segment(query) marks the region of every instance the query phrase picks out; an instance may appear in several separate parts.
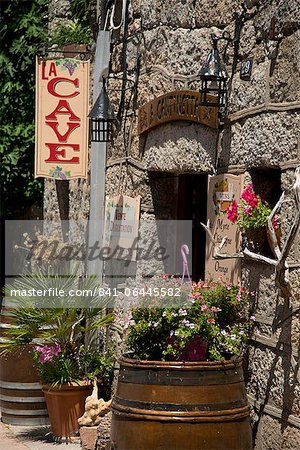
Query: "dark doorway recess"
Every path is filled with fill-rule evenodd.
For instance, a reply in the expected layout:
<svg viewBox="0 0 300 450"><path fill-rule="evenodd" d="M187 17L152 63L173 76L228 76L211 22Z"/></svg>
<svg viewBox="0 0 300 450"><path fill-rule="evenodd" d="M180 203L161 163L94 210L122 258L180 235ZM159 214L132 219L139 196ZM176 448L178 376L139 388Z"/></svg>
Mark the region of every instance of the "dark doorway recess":
<svg viewBox="0 0 300 450"><path fill-rule="evenodd" d="M186 174L182 175L179 175L178 186L178 211L177 216L178 220L192 220L192 277L194 281L199 281L199 279L204 279L205 273L205 248L206 236L205 231L201 225L201 222L206 223L207 211L207 175L203 174Z"/></svg>
<svg viewBox="0 0 300 450"><path fill-rule="evenodd" d="M281 183L281 170L276 168L270 168L262 169L254 168L250 169L250 173L255 193L260 195L261 199L266 202L272 207L274 207L280 197L282 192Z"/></svg>

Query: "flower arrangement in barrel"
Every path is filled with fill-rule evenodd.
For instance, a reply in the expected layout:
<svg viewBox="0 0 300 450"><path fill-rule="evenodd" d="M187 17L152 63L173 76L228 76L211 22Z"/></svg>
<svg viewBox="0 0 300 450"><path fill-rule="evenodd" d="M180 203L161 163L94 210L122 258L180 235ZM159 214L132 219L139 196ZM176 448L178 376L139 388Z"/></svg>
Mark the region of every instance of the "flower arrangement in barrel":
<svg viewBox="0 0 300 450"><path fill-rule="evenodd" d="M165 283L181 286L181 294L180 301L172 303L175 299L158 296L148 298L148 304L143 304L132 309L131 316L127 326L127 345L134 358L149 360L189 361L218 360L225 360L241 354L244 348L253 324L253 318L250 312L252 304L253 293L240 286L231 284L222 280L193 283L193 285L183 284L177 279L164 279Z"/></svg>

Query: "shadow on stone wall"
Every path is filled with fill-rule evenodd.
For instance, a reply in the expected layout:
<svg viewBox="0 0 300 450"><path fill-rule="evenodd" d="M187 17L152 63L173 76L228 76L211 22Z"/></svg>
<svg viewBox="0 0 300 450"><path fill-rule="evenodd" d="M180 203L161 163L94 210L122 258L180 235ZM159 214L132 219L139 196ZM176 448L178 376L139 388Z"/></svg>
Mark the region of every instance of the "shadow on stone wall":
<svg viewBox="0 0 300 450"><path fill-rule="evenodd" d="M282 436L286 429L291 426L290 416L297 416L296 405L298 401L297 386L299 382L297 376L299 368L300 346L300 338L293 328L295 317L299 312L299 307L293 308L292 297L284 299L274 292L272 296L270 291L271 285L265 288L269 293L262 302L262 296L254 302L252 313L257 311L260 317L257 321L252 342L247 351L244 369L247 383L251 396L255 397L253 408L253 440L256 444L255 448L259 449L262 442L268 440L264 426L264 419L270 412L270 407L282 412L275 417L280 423ZM272 269L265 266L255 270L249 265L249 289L259 291L266 280L272 276ZM267 326L261 320L263 310L270 319L268 337L261 343L259 337L266 337ZM257 370L258 366L264 370L265 377L261 379L261 373ZM272 313L268 308L273 307ZM299 319L297 319L297 326L299 326ZM278 442L278 449L282 448ZM274 307L271 303L275 301Z"/></svg>

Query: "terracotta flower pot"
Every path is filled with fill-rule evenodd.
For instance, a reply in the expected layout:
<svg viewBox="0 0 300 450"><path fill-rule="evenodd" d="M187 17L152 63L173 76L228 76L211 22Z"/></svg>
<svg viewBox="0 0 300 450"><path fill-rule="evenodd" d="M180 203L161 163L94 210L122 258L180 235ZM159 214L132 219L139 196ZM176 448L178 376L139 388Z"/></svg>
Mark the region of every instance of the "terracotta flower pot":
<svg viewBox="0 0 300 450"><path fill-rule="evenodd" d="M49 385L43 385L43 391L46 401L51 427L54 436L61 437L69 437L74 432L79 431L78 418L83 415L85 408L85 400L92 392L92 385L84 383L79 384L73 383L68 384L64 384L60 387L52 387Z"/></svg>
<svg viewBox="0 0 300 450"><path fill-rule="evenodd" d="M69 45L64 45L61 49L63 53L65 58L73 58L77 55L81 53L83 53L87 51L87 46L84 44L67 44Z"/></svg>

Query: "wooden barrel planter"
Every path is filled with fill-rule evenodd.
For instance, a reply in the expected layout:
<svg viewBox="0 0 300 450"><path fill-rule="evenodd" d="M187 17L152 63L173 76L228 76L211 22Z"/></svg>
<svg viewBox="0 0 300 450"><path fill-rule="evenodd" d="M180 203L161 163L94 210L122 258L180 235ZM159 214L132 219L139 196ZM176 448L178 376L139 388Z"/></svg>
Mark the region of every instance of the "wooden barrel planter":
<svg viewBox="0 0 300 450"><path fill-rule="evenodd" d="M49 423L48 414L44 396L37 372L33 365L32 359L30 355L30 349L29 347L20 351L13 352L4 357L0 357L0 404L2 421L7 424L18 425L44 425ZM1 311L0 322L0 339L3 340L3 331L9 327L11 322L11 311L9 307L3 306Z"/></svg>
<svg viewBox="0 0 300 450"><path fill-rule="evenodd" d="M111 449L120 450L221 450L249 450L253 448L248 406L246 396L241 359L218 362L166 362L134 360L127 357L120 357L120 371L116 393L112 405Z"/></svg>

